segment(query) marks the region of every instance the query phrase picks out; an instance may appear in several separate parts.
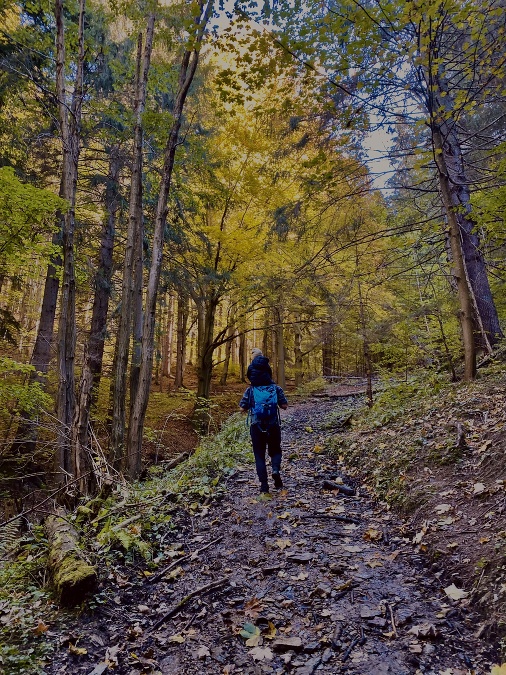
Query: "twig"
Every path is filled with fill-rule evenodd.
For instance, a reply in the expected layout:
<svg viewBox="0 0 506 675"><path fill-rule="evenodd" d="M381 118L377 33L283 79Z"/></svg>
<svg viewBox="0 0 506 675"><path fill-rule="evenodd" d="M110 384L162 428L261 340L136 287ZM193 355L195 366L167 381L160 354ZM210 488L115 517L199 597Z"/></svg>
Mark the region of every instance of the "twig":
<svg viewBox="0 0 506 675"><path fill-rule="evenodd" d="M209 583L197 589L186 596L152 626L151 631L156 630L179 611L188 601L195 597L212 591L230 582L228 577L223 579Z"/></svg>
<svg viewBox="0 0 506 675"><path fill-rule="evenodd" d="M392 629L396 637L398 635L393 612L391 605L388 603L386 603L389 612Z"/></svg>
<svg viewBox="0 0 506 675"><path fill-rule="evenodd" d="M172 562L172 563L162 570L156 574L148 578L148 583L154 583L160 579L172 569L180 564L196 557L202 552L207 549L211 546L218 543L223 540L224 536L220 536L199 549L191 553L185 555Z"/></svg>
<svg viewBox="0 0 506 675"><path fill-rule="evenodd" d="M348 516L344 516L324 514L316 514L312 515L307 515L299 516L300 519L309 519L313 518L318 519L326 519L335 520L347 523L360 524L361 521L359 519Z"/></svg>
<svg viewBox="0 0 506 675"><path fill-rule="evenodd" d="M341 658L344 663L349 657L352 651L356 645L360 642L361 638L356 637L358 638L354 638L350 644L343 653L342 657Z"/></svg>

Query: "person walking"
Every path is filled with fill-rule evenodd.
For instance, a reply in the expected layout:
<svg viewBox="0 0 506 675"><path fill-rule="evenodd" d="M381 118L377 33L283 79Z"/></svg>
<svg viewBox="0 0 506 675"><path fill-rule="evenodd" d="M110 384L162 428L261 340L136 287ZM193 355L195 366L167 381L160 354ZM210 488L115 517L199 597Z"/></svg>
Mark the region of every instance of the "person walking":
<svg viewBox="0 0 506 675"><path fill-rule="evenodd" d="M273 382L270 371L267 358L262 356L261 350L256 349L257 353L248 371L248 377L252 384L244 393L239 405L243 412L247 412L250 424L250 433L255 461L256 470L260 484L260 499L270 499L268 474L266 462L266 451L271 459L272 478L275 488L281 489L283 484L280 472L282 456L281 441L281 424L279 412L279 408L286 410L288 403L283 389ZM253 369L257 372L250 373L251 367L260 356L266 361L261 361L261 372L258 371L258 361ZM271 382L266 382L268 377Z"/></svg>

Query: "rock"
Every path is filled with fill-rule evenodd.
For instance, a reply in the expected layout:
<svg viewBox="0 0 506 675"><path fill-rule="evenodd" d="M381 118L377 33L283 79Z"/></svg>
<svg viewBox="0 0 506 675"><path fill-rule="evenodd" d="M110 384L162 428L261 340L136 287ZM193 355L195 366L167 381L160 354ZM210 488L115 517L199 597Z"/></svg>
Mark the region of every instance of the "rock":
<svg viewBox="0 0 506 675"><path fill-rule="evenodd" d="M295 675L312 675L316 670L322 661L322 657L317 656L308 660L304 665L300 667L295 670Z"/></svg>
<svg viewBox="0 0 506 675"><path fill-rule="evenodd" d="M367 619L367 624L374 627L383 628L387 625L387 620L381 617L376 617L372 619Z"/></svg>
<svg viewBox="0 0 506 675"><path fill-rule="evenodd" d="M355 489L351 487L344 484L336 483L333 481L327 480L323 480L323 489L328 490L337 491L347 496L355 496Z"/></svg>
<svg viewBox="0 0 506 675"><path fill-rule="evenodd" d="M396 622L398 626L402 626L412 621L413 616L413 612L410 608L406 607L401 607L396 610Z"/></svg>
<svg viewBox="0 0 506 675"><path fill-rule="evenodd" d="M278 638L272 642L272 647L273 651L278 652L284 652L292 650L297 651L301 651L303 647L301 638L297 637L290 638L286 637Z"/></svg>
<svg viewBox="0 0 506 675"><path fill-rule="evenodd" d="M321 648L321 644L318 642L314 642L307 644L304 648L304 652L308 653L312 653L316 652Z"/></svg>
<svg viewBox="0 0 506 675"><path fill-rule="evenodd" d="M371 607L363 606L360 611L360 617L363 619L371 619L375 617L381 616L381 612L377 609Z"/></svg>
<svg viewBox="0 0 506 675"><path fill-rule="evenodd" d="M344 574L347 569L347 565L346 565L342 563L332 563L329 567L329 571L333 574L340 576Z"/></svg>
<svg viewBox="0 0 506 675"><path fill-rule="evenodd" d="M291 553L287 555L287 561L294 562L300 564L305 564L309 562L314 558L313 554L308 552L304 553Z"/></svg>

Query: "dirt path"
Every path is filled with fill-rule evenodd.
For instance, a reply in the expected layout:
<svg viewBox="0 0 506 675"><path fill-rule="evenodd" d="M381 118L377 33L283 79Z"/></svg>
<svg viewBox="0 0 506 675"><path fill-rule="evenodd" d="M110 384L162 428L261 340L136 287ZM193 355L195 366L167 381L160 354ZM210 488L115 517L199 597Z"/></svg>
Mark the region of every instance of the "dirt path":
<svg viewBox="0 0 506 675"><path fill-rule="evenodd" d="M487 674L490 670L486 653L473 635L474 618L464 602L450 600L442 590L452 582L435 577L423 557L414 553L412 543L401 536L396 519L359 490L351 497L323 489L323 481L339 474L339 468L320 453L330 416L341 414L352 401L315 401L293 407L284 420L284 489L266 504L255 501L258 487L252 466L240 467L229 481L227 495L193 517L181 512L177 530L168 532L165 541L169 549L185 553L164 578L154 582L143 579L141 570L131 569L128 579L112 569L111 580L118 584L113 600L66 626L68 631L46 672L97 675L107 672L134 675L161 673L165 675L292 673L298 675L352 673L363 675L423 673L437 675ZM357 521L345 522L335 516ZM74 648L69 650L69 635Z"/></svg>

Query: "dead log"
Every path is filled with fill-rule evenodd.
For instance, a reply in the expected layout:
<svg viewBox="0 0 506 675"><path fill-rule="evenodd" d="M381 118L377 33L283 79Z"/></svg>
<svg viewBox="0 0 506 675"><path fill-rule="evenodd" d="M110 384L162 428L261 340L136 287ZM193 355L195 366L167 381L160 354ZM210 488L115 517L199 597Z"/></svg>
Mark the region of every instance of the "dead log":
<svg viewBox="0 0 506 675"><path fill-rule="evenodd" d="M64 509L59 509L57 513L47 518L44 525L45 532L47 536L49 549L48 566L57 595L62 605L71 606L76 605L81 602L85 595L96 587L97 579L97 571L85 559L79 547L79 535L70 522L66 519Z"/></svg>

